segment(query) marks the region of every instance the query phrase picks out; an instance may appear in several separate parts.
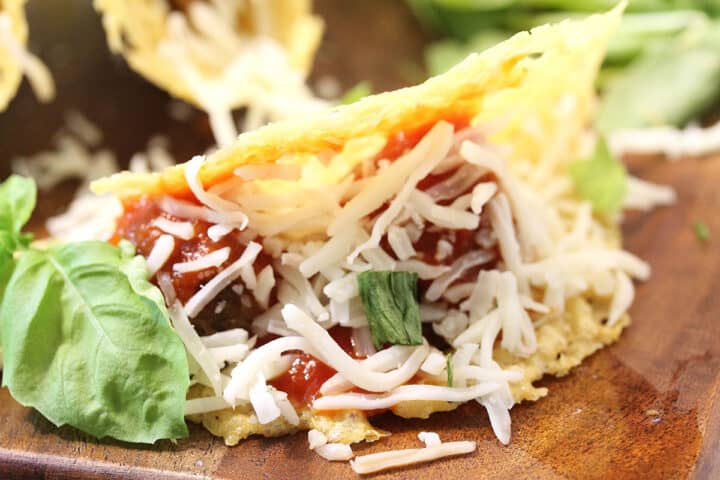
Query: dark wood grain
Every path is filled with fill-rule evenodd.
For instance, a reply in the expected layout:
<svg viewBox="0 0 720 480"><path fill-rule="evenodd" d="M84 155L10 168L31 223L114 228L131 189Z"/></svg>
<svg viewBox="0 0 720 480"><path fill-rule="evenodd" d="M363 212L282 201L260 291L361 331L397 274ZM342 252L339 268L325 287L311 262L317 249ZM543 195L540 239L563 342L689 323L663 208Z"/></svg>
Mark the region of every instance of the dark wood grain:
<svg viewBox="0 0 720 480"><path fill-rule="evenodd" d="M642 215L628 214L624 228L627 248L652 263L653 277L637 289L637 299L631 311L634 321L618 343L596 354L565 378L543 380L551 394L538 402L513 408L513 440L506 448L495 440L484 412L473 405L420 422L405 421L388 415L373 419L377 426L394 432L389 439L355 448L362 453L419 445L416 435L419 430L439 431L444 440L473 439L480 445L477 454L379 475L372 478L687 478L720 478L720 227L720 157L669 162L656 158L634 159L631 169L641 177L676 187L679 205ZM127 70L123 62L107 53L99 21L85 0L47 0L29 3L33 49L47 59L58 80L59 100L47 106L38 106L25 84L9 110L0 116L0 177L8 174L8 158L49 148L67 108L76 108L102 127L107 137L106 145L124 162L156 133L166 134L179 158L188 158L211 143L205 117L196 111L188 122L173 122L166 113L170 98ZM328 463L308 451L304 433L283 439L253 438L231 449L194 425L190 439L173 444L167 441L151 448L95 440L69 428L56 429L38 414L13 402L4 388L0 392L0 478L246 478L355 478L346 463ZM327 19L327 36L319 54L314 79L332 73L345 88L369 78L377 90L395 88L414 81L426 37L400 2L324 0L316 3ZM69 197L71 184L43 196L36 221L59 210ZM705 246L695 238L691 225L700 219L709 225L712 238Z"/></svg>

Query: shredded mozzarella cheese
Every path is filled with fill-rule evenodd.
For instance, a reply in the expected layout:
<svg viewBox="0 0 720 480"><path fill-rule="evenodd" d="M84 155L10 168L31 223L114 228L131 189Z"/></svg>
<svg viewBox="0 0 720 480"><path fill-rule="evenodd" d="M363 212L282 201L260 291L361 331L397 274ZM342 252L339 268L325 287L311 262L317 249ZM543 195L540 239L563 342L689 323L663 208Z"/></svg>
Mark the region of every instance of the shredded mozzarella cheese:
<svg viewBox="0 0 720 480"><path fill-rule="evenodd" d="M416 252L412 244L412 242L405 228L402 228L394 225L389 227L387 237L390 245L397 258L402 261L408 259L416 254Z"/></svg>
<svg viewBox="0 0 720 480"><path fill-rule="evenodd" d="M387 393L379 394L349 393L324 396L317 398L313 401L313 408L320 410L371 410L391 408L399 403L409 401L431 401L464 402L475 399L499 389L501 384L493 382L486 382L474 385L470 387L458 388L430 385L404 385L391 389L387 389Z"/></svg>
<svg viewBox="0 0 720 480"><path fill-rule="evenodd" d="M629 153L642 154L653 154L662 153L667 155L672 160L689 156L699 156L709 154L720 150L720 122L706 128L702 128L693 124L683 130L668 126L614 131L610 137L611 150L617 155L621 155Z"/></svg>
<svg viewBox="0 0 720 480"><path fill-rule="evenodd" d="M152 221L153 226L168 234L184 240L191 240L195 235L194 227L191 222L175 222L163 217L159 217Z"/></svg>
<svg viewBox="0 0 720 480"><path fill-rule="evenodd" d="M267 379L271 379L288 369L290 363L280 361L283 354L290 351L300 351L308 353L318 358L322 357L305 338L297 337L285 337L274 340L252 351L245 360L237 365L231 372L231 378L222 395L229 404L236 405L237 400L247 400L249 390L253 381L256 381L258 373L263 373Z"/></svg>
<svg viewBox="0 0 720 480"><path fill-rule="evenodd" d="M220 266L228 260L231 249L230 247L224 247L208 254L190 261L173 264L173 270L179 273L185 273L199 271Z"/></svg>
<svg viewBox="0 0 720 480"><path fill-rule="evenodd" d="M201 337L201 340L205 346L210 348L215 347L219 347L237 344L248 344L248 333L245 329L239 328L234 328L236 329L227 330L215 333L209 336Z"/></svg>
<svg viewBox="0 0 720 480"><path fill-rule="evenodd" d="M266 424L271 422L281 416L281 411L275 401L275 398L269 390L264 377L262 373L258 373L256 383L249 389L249 400L252 405L258 420L259 424Z"/></svg>
<svg viewBox="0 0 720 480"><path fill-rule="evenodd" d="M214 225L208 228L207 235L212 241L217 242L235 229L235 227L231 225L226 225L221 224L217 225Z"/></svg>
<svg viewBox="0 0 720 480"><path fill-rule="evenodd" d="M422 371L431 375L438 375L443 372L446 366L447 360L445 355L438 351L434 350L428 356L421 366Z"/></svg>
<svg viewBox="0 0 720 480"><path fill-rule="evenodd" d="M471 207L472 210L476 215L481 213L483 207L497 191L497 184L490 182L485 183L479 183L474 187L472 192Z"/></svg>
<svg viewBox="0 0 720 480"><path fill-rule="evenodd" d="M309 448L312 450L316 448L326 444L328 441L327 437L321 432L315 429L310 429L308 432L308 440Z"/></svg>
<svg viewBox="0 0 720 480"><path fill-rule="evenodd" d="M429 195L419 190L414 190L411 194L409 200L410 204L415 211L420 214L423 218L437 226L449 229L464 229L473 230L477 228L480 220L478 215L456 208L437 205Z"/></svg>
<svg viewBox="0 0 720 480"><path fill-rule="evenodd" d="M390 185L388 169L397 168L397 164L409 157L412 158L413 152L422 151L421 146L425 141L429 146L429 151L425 152L425 155L418 158L418 162L409 173L407 179L398 178L398 183L401 187L390 204L374 222L370 238L351 253L348 257L348 262L352 263L358 254L366 249L377 247L384 233L408 201L418 192L415 188L419 182L429 174L443 159L451 147L453 126L445 122L438 122L407 157L400 160L384 171L382 176L375 177L375 182L381 182L381 185ZM368 191L366 188L360 195ZM349 203L346 208L350 207Z"/></svg>
<svg viewBox="0 0 720 480"><path fill-rule="evenodd" d="M198 364L208 379L216 395L219 396L222 391L222 382L221 373L216 360L208 348L205 346L193 327L179 301L176 300L169 308L170 318L174 328L182 340L189 353Z"/></svg>
<svg viewBox="0 0 720 480"><path fill-rule="evenodd" d="M349 202L345 206L328 228L327 233L332 236L353 225L362 218L376 210L400 190L422 162L429 163L434 163L438 156L443 157L450 147L453 126L445 122L439 122L410 152L395 161L383 171L383 175L371 178L369 182L362 191ZM394 218L399 212L392 212L395 214L387 214L386 219L390 217ZM418 182L425 176L417 178ZM385 229L380 227L378 231Z"/></svg>
<svg viewBox="0 0 720 480"><path fill-rule="evenodd" d="M434 432L423 432L418 432L418 439L424 443L426 447L430 447L440 445L441 441L439 435Z"/></svg>
<svg viewBox="0 0 720 480"><path fill-rule="evenodd" d="M185 416L206 413L222 410L231 407L222 397L207 397L203 398L196 398L185 401L185 410L184 412Z"/></svg>
<svg viewBox="0 0 720 480"><path fill-rule="evenodd" d="M161 235L156 241L146 260L149 277L154 276L164 265L168 261L174 250L175 246L174 238L170 235Z"/></svg>
<svg viewBox="0 0 720 480"><path fill-rule="evenodd" d="M198 174L205 160L203 156L196 156L185 165L185 177L188 185L195 197L203 204L209 208L217 212L221 217L226 216L224 212L229 212L234 214L239 217L240 221L237 227L240 230L244 230L248 222L247 216L240 212L238 205L228 201L219 196L206 191L200 182ZM233 219L231 216L226 223L231 224Z"/></svg>
<svg viewBox="0 0 720 480"><path fill-rule="evenodd" d="M317 447L313 450L323 458L330 461L346 461L351 459L354 455L350 446L345 444L337 443L327 443Z"/></svg>
<svg viewBox="0 0 720 480"><path fill-rule="evenodd" d="M408 381L418 370L429 352L429 348L426 343L416 348L405 363L399 368L391 372L383 373L365 370L361 363L351 358L334 340L329 333L294 305L290 304L282 307L282 314L289 328L297 332L307 339L315 349L322 352L321 358L338 372L355 385L366 390L376 392L387 391Z"/></svg>
<svg viewBox="0 0 720 480"><path fill-rule="evenodd" d="M218 274L206 284L194 295L189 299L185 306L185 310L188 316L192 318L198 315L203 308L223 290L238 278L242 268L253 263L255 259L261 250L261 246L255 242L251 242L246 248L240 258Z"/></svg>
<svg viewBox="0 0 720 480"><path fill-rule="evenodd" d="M477 447L475 441L458 441L456 442L447 442L419 449L411 449L397 450L359 456L350 462L354 472L360 474L368 474L399 467L420 463L432 461L440 458L465 454L470 453L475 451Z"/></svg>
<svg viewBox="0 0 720 480"><path fill-rule="evenodd" d="M632 176L628 176L627 189L626 195L623 201L623 209L634 209L648 211L658 206L665 206L674 204L676 201L676 196L675 192L672 188L647 182Z"/></svg>
<svg viewBox="0 0 720 480"><path fill-rule="evenodd" d="M451 284L456 280L467 270L474 267L485 264L492 260L496 256L491 252L479 250L469 252L453 262L448 271L436 279L432 283L425 293L425 298L430 301L434 301L438 300Z"/></svg>

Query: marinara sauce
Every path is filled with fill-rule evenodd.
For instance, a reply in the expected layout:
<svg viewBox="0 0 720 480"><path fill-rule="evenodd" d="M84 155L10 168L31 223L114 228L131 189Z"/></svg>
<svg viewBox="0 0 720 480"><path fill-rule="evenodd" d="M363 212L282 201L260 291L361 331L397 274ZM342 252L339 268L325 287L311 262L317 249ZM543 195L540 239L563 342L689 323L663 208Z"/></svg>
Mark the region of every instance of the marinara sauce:
<svg viewBox="0 0 720 480"><path fill-rule="evenodd" d="M321 386L337 372L313 356L306 353L299 352L299 356L285 373L274 379L269 383L279 390L287 393L290 400L297 405L310 405L319 392ZM333 338L344 351L355 358L363 358L355 355L355 350L352 338L352 329L348 327L335 326L328 331Z"/></svg>
<svg viewBox="0 0 720 480"><path fill-rule="evenodd" d="M122 238L130 241L136 248L138 253L146 257L150 254L158 238L165 233L154 225L153 221L159 218L192 223L195 233L193 238L186 240L174 237L175 246L171 256L158 273L169 274L178 299L185 304L200 288L217 274L240 257L247 246L232 232L224 236L216 242L209 238L207 231L213 225L202 220L187 220L177 218L161 210L155 199L147 196L125 203L123 215L118 219L115 233L110 242L117 244ZM196 317L191 320L200 335L208 335L219 331L237 327L248 328L253 318L262 313L262 309L251 295L246 293L243 298L229 288L219 295ZM222 265L193 272L180 273L173 270L174 264L193 260L225 247L230 247L229 257ZM272 261L270 256L261 252L253 264L256 274Z"/></svg>

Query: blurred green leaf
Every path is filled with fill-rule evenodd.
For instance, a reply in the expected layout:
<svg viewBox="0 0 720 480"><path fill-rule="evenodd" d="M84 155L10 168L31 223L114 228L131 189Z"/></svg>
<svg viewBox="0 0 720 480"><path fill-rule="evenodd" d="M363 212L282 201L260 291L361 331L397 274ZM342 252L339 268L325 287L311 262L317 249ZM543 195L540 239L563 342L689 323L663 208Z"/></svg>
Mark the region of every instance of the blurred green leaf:
<svg viewBox="0 0 720 480"><path fill-rule="evenodd" d="M588 158L576 161L569 168L576 190L581 197L591 203L595 212L610 214L620 210L627 188L627 173L625 167L621 162L614 158L604 138L600 137L597 142L594 153Z"/></svg>
<svg viewBox="0 0 720 480"><path fill-rule="evenodd" d="M689 28L699 27L703 29L709 20L708 16L700 10L679 10L677 11L627 14L624 16L619 29L610 42L606 56L606 63L625 63L631 60L653 44L660 40L672 40Z"/></svg>
<svg viewBox="0 0 720 480"><path fill-rule="evenodd" d="M495 10L517 6L525 2L514 0L434 0L436 5L443 8L456 9L467 9L483 11Z"/></svg>
<svg viewBox="0 0 720 480"><path fill-rule="evenodd" d="M355 85L342 96L339 102L342 104L350 104L355 102L363 98L372 94L372 88L368 81L362 81Z"/></svg>
<svg viewBox="0 0 720 480"><path fill-rule="evenodd" d="M720 0L631 0L619 29L610 42L605 62L598 78L598 87L606 94L600 109L597 125L605 131L614 129L668 124L681 126L703 114L720 96L720 22L711 18L720 15ZM618 0L408 0L414 10L430 28L444 33L449 37L428 47L425 55L428 72L432 75L442 73L471 53L481 51L511 36L514 32L569 18L583 17L589 12L606 11L615 6Z"/></svg>
<svg viewBox="0 0 720 480"><path fill-rule="evenodd" d="M661 42L646 51L619 76L608 83L599 109L596 124L601 131L606 132L617 129L662 125L682 126L706 110L720 95L720 25L714 24L700 32L693 30L678 40Z"/></svg>
<svg viewBox="0 0 720 480"><path fill-rule="evenodd" d="M510 33L498 30L486 30L474 36L467 42L461 42L453 40L447 40L435 43L429 46L425 53L426 64L430 75L436 75L446 71L464 59L470 54L474 52L480 52L508 38Z"/></svg>

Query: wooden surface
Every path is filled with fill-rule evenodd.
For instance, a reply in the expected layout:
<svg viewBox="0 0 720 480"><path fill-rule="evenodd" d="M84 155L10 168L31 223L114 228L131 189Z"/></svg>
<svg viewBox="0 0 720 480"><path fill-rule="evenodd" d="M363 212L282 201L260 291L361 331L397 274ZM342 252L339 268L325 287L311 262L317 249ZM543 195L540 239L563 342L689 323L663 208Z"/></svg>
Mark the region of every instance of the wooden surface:
<svg viewBox="0 0 720 480"><path fill-rule="evenodd" d="M517 405L512 412L513 442L505 448L494 437L484 412L470 404L454 412L435 415L425 422L405 421L386 415L373 419L377 426L394 432L389 439L355 448L359 454L419 445L415 435L421 430L438 431L444 440L469 439L478 441L478 453L372 478L720 478L720 214L720 157L669 162L657 158L632 161L632 171L647 179L675 186L679 196L678 205L641 215L628 215L624 228L627 249L650 261L654 272L649 282L639 286L632 310L633 322L618 343L597 353L565 378L544 380L551 394L537 403ZM168 97L128 71L120 60L107 54L99 23L85 0L45 0L29 4L33 49L47 59L58 80L59 100L47 106L38 106L25 85L9 110L0 117L0 177L8 174L8 158L48 148L67 108L76 108L101 126L106 134L106 145L126 161L133 152L143 150L150 136L163 132L173 143L174 151L184 159L211 143L205 118L196 111L188 122L175 122L167 116ZM92 439L69 428L56 429L33 410L18 406L3 388L0 392L0 478L290 478L354 478L348 464L326 462L308 451L305 434L275 440L254 438L230 449L198 427L191 427L191 438L174 445L167 441L152 449ZM362 79L371 79L378 89L394 88L411 81L417 70L410 61L418 61L426 38L398 1L318 1L319 10L328 17L328 35L317 63L316 78L332 72L347 87ZM67 185L42 198L38 218L60 210L71 186ZM694 237L692 224L700 219L709 225L712 239L705 246Z"/></svg>

